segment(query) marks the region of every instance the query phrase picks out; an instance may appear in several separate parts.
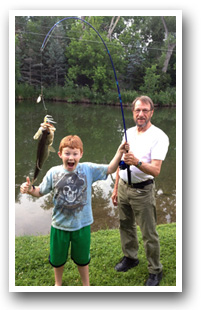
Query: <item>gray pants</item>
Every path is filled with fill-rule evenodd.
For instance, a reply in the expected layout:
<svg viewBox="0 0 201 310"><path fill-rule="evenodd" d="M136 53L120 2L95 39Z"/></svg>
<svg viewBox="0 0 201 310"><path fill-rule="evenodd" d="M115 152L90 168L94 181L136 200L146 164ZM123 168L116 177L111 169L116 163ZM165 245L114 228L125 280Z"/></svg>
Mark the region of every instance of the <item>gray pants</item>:
<svg viewBox="0 0 201 310"><path fill-rule="evenodd" d="M137 223L141 230L147 259L148 261L148 272L156 274L162 271L162 266L160 262L160 248L158 235L156 229L156 218L155 195L155 184L150 184L146 186L142 189L131 188L120 179L118 187L118 202L120 222L120 231L122 250L125 256L133 259L137 259L139 245L137 235Z"/></svg>

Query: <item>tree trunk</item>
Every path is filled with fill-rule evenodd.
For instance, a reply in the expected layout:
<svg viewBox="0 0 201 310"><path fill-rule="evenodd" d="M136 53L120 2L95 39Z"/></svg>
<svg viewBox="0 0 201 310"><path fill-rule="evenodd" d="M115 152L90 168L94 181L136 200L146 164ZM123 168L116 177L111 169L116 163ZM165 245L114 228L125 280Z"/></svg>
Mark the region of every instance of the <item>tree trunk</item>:
<svg viewBox="0 0 201 310"><path fill-rule="evenodd" d="M174 49L176 45L176 43L168 43L168 49L167 51L165 60L163 65L162 72L166 73L167 71L169 62ZM161 17L165 31L165 40L169 39L168 38L169 33L168 30L164 17L163 16Z"/></svg>
<svg viewBox="0 0 201 310"><path fill-rule="evenodd" d="M113 16L110 24L107 37L108 37L111 42L111 40L112 34L120 18L120 17L119 15L114 23L115 17L116 16Z"/></svg>
<svg viewBox="0 0 201 310"><path fill-rule="evenodd" d="M83 25L82 26L83 31L85 28L85 24L86 23L82 22ZM85 20L86 16L81 16L81 19Z"/></svg>
<svg viewBox="0 0 201 310"><path fill-rule="evenodd" d="M174 49L176 45L176 43L172 43L174 44L168 44L168 51L167 51L165 60L163 65L162 72L166 73L167 71L169 62Z"/></svg>

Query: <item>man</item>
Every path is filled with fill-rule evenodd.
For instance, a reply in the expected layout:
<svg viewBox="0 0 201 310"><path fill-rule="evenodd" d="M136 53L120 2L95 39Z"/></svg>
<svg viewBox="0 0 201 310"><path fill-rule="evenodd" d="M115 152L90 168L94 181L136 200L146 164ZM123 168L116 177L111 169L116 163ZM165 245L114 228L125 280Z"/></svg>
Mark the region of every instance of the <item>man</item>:
<svg viewBox="0 0 201 310"><path fill-rule="evenodd" d="M124 256L122 260L115 267L116 271L121 272L125 272L129 269L139 265L138 254L137 223L141 230L148 263L149 278L146 282L146 286L157 286L162 278L162 265L160 262L160 248L158 236L156 228L155 185L154 178L160 174L162 162L165 158L168 150L169 140L167 136L163 131L152 124L151 121L154 111L154 106L152 100L146 96L142 96L135 99L132 105L133 116L136 126L127 130L127 140L130 145L130 149L128 153L124 155L124 163L130 166L131 182L129 186L127 169L118 168L116 178L112 199L115 206L118 202L120 222L120 233L122 249Z"/></svg>

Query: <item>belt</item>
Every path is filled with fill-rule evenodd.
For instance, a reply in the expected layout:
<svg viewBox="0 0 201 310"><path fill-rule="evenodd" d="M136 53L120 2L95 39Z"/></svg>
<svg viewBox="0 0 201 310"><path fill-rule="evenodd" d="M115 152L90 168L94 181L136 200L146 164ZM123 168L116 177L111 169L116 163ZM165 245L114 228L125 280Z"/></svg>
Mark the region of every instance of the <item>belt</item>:
<svg viewBox="0 0 201 310"><path fill-rule="evenodd" d="M125 184L130 187L133 188L137 188L142 189L146 186L153 183L154 181L154 179L149 179L145 181L138 183L131 183L131 185L130 185L122 179L121 179L124 183Z"/></svg>

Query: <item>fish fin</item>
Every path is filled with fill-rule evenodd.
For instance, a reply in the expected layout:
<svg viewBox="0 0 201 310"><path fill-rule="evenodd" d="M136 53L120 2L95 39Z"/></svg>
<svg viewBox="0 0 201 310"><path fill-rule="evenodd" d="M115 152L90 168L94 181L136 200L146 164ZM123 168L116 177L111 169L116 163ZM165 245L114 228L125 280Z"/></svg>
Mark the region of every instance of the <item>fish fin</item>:
<svg viewBox="0 0 201 310"><path fill-rule="evenodd" d="M37 179L38 178L34 178L34 176L30 184L30 188L31 188L33 184L34 184Z"/></svg>
<svg viewBox="0 0 201 310"><path fill-rule="evenodd" d="M49 146L49 151L52 152L56 152L54 148L51 146Z"/></svg>
<svg viewBox="0 0 201 310"><path fill-rule="evenodd" d="M37 179L38 178L33 178L31 184L32 186L34 184Z"/></svg>
<svg viewBox="0 0 201 310"><path fill-rule="evenodd" d="M43 169L39 167L38 162L37 160L37 167L40 171L41 170Z"/></svg>
<svg viewBox="0 0 201 310"><path fill-rule="evenodd" d="M34 140L40 139L39 138L42 134L42 127L40 127L33 137Z"/></svg>

